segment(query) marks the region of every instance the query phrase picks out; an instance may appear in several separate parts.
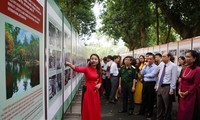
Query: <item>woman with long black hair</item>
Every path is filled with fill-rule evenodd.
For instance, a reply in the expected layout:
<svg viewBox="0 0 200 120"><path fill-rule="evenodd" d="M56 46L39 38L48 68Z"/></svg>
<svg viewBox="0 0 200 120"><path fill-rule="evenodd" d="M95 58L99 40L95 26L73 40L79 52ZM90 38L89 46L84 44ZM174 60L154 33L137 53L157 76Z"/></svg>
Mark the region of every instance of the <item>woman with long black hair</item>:
<svg viewBox="0 0 200 120"><path fill-rule="evenodd" d="M96 54L92 54L89 61L88 66L82 67L78 67L66 61L66 65L72 68L74 71L84 73L85 75L85 81L86 89L83 97L82 106L81 116L82 114L82 120L101 120L101 114L100 103L100 99L99 90L98 90L101 86L102 82L101 71L101 66L99 56Z"/></svg>

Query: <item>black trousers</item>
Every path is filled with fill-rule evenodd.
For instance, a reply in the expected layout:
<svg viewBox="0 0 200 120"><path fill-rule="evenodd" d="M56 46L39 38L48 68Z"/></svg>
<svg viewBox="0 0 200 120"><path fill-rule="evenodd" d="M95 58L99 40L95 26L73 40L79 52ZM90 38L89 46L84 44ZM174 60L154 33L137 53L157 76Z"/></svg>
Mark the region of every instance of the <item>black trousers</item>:
<svg viewBox="0 0 200 120"><path fill-rule="evenodd" d="M145 112L151 116L152 116L153 110L154 102L156 95L155 89L154 89L156 82L152 81L153 82L145 82L143 83L142 98L142 104L139 112L142 114L146 113Z"/></svg>
<svg viewBox="0 0 200 120"><path fill-rule="evenodd" d="M134 93L132 91L132 83L125 83L123 84L122 82L122 91L123 97L122 110L134 110L134 101L133 97Z"/></svg>
<svg viewBox="0 0 200 120"><path fill-rule="evenodd" d="M111 83L110 79L106 77L105 82L104 88L105 90L105 95L107 99L109 99L111 88Z"/></svg>

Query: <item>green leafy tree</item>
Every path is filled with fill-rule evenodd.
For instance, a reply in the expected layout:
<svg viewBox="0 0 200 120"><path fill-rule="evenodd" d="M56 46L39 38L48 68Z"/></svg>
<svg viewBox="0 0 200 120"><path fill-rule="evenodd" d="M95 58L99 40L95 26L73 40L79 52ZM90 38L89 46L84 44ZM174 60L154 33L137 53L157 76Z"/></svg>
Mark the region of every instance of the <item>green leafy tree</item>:
<svg viewBox="0 0 200 120"><path fill-rule="evenodd" d="M96 19L92 11L92 9L96 0L56 0L56 1L61 8L63 12L67 17L70 22L72 23L75 28L79 33L82 36L87 35L91 35L91 33L95 32L96 20Z"/></svg>
<svg viewBox="0 0 200 120"><path fill-rule="evenodd" d="M166 19L168 25L169 25L174 28L174 29L183 39L198 36L200 35L200 30L199 32L200 26L200 1L198 0L150 0L153 2L158 5L158 6L162 12L163 17Z"/></svg>
<svg viewBox="0 0 200 120"><path fill-rule="evenodd" d="M116 40L121 39L125 42L127 47L131 50L142 47L150 46L158 44L167 43L165 42L175 41L176 37L175 31L173 30L171 26L167 24L166 19L161 13L161 11L158 7L157 9L155 5L151 0L139 0L141 1L135 0L107 0L104 5L105 10L101 16L103 25L100 29L100 32L101 31L107 35L108 35Z"/></svg>
<svg viewBox="0 0 200 120"><path fill-rule="evenodd" d="M30 52L31 60L34 61L38 60L39 62L39 38L36 38L31 35L30 47L28 48L30 48Z"/></svg>
<svg viewBox="0 0 200 120"><path fill-rule="evenodd" d="M146 38L146 28L150 25L151 21L148 16L150 15L149 12L153 12L148 8L147 4L148 6L149 1L145 0L140 1L134 0L128 0L124 1L120 0L107 0L107 2L105 2L105 7L104 5L105 10L101 16L103 27L99 30L115 39L117 39L121 38L126 44L129 49L130 50L134 50L135 48L139 48L140 46L144 47L145 46ZM146 17L148 19L143 19Z"/></svg>

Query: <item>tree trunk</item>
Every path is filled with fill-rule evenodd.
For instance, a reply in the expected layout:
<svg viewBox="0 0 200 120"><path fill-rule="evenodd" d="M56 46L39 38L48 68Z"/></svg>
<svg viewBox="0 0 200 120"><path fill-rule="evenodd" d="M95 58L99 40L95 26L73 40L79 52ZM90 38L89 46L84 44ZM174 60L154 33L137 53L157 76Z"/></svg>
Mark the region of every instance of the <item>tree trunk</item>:
<svg viewBox="0 0 200 120"><path fill-rule="evenodd" d="M193 36L200 36L200 20L197 25L193 28Z"/></svg>
<svg viewBox="0 0 200 120"><path fill-rule="evenodd" d="M141 43L141 47L144 47L145 45L145 28L143 24L140 29L140 37Z"/></svg>
<svg viewBox="0 0 200 120"><path fill-rule="evenodd" d="M134 48L132 51L132 55L135 59L134 50Z"/></svg>
<svg viewBox="0 0 200 120"><path fill-rule="evenodd" d="M164 43L169 43L169 39L171 30L171 26L169 24L168 27L168 31L167 36L165 41L167 41Z"/></svg>
<svg viewBox="0 0 200 120"><path fill-rule="evenodd" d="M157 45L161 44L160 43L159 36L159 21L158 8L157 1L156 3L156 22L157 24L156 29L157 41Z"/></svg>

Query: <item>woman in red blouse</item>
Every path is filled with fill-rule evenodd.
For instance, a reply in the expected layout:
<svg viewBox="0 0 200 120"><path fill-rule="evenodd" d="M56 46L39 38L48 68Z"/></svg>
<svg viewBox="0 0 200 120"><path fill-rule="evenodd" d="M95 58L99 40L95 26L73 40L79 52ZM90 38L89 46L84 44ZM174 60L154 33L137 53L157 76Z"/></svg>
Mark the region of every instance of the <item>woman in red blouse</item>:
<svg viewBox="0 0 200 120"><path fill-rule="evenodd" d="M196 117L200 114L199 112L196 108L199 101L197 97L198 89L200 82L200 69L199 64L200 66L200 60L199 55L196 51L192 50L190 50L186 52L185 58L187 66L183 69L181 76L181 79L178 90L179 90L180 99L178 109L177 120L200 120Z"/></svg>
<svg viewBox="0 0 200 120"><path fill-rule="evenodd" d="M86 84L85 82L86 88L86 90L83 97L82 109L81 113L82 117L82 120L101 120L101 115L100 102L100 98L98 89L99 89L102 83L101 72L101 68L99 56L96 54L92 54L90 57L89 63L88 66L82 67L78 67L68 62L66 62L66 65L72 68L74 71L83 73L85 74L85 78Z"/></svg>

